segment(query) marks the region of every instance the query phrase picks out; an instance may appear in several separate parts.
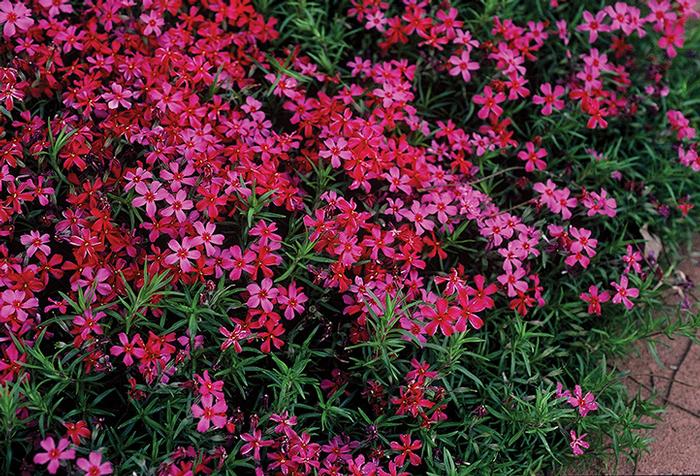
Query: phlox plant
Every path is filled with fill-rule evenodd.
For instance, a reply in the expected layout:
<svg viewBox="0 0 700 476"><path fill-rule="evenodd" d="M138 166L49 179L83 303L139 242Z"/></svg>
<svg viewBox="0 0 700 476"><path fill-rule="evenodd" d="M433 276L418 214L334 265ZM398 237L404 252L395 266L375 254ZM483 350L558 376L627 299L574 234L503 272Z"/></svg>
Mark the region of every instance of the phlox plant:
<svg viewBox="0 0 700 476"><path fill-rule="evenodd" d="M5 474L80 474L425 475L553 473L597 457L612 468L622 458L636 459L648 446L642 431L662 408L625 390L619 360L638 342L675 334L694 335L700 322L688 279L674 272L679 253L698 226L697 201L700 194L697 103L700 99L700 33L696 0L599 1L541 0L427 1L323 0L0 0L0 436L0 467ZM681 295L678 305L666 299L670 289Z"/></svg>

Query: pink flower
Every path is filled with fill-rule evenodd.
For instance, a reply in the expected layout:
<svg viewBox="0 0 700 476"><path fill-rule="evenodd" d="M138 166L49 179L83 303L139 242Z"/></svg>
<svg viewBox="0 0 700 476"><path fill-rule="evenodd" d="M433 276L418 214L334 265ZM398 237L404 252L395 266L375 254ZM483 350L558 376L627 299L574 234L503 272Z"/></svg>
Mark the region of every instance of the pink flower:
<svg viewBox="0 0 700 476"><path fill-rule="evenodd" d="M89 455L89 459L79 458L76 462L77 466L88 476L99 476L112 474L113 470L111 463L107 461L103 463L102 460L102 453L92 451Z"/></svg>
<svg viewBox="0 0 700 476"><path fill-rule="evenodd" d="M474 95L473 100L474 104L482 105L478 113L478 117L481 119L485 119L490 116L497 118L503 113L503 109L498 105L506 100L506 97L504 93L500 92L494 95L491 86L486 86L483 91L483 95Z"/></svg>
<svg viewBox="0 0 700 476"><path fill-rule="evenodd" d="M277 299L278 303L284 310L284 315L286 319L293 319L294 315L303 312L304 308L303 304L308 300L307 296L303 293L303 288L297 288L295 282L291 282L288 288L280 287L279 290L279 295Z"/></svg>
<svg viewBox="0 0 700 476"><path fill-rule="evenodd" d="M555 183L548 179L546 183L538 182L533 185L533 190L537 192L541 195L539 199L541 203L547 205L551 209L557 202L555 195L556 190L557 192L557 187ZM553 209L552 211L556 213Z"/></svg>
<svg viewBox="0 0 700 476"><path fill-rule="evenodd" d="M555 395L557 399L561 398L565 398L568 400L571 396L571 394L569 390L564 390L561 382L557 382Z"/></svg>
<svg viewBox="0 0 700 476"><path fill-rule="evenodd" d="M231 258L233 262L233 266L229 274L229 278L234 281L239 280L243 271L251 275L256 268L251 263L255 261L256 255L254 251L246 249L245 254L238 245L235 245L229 249L231 254Z"/></svg>
<svg viewBox="0 0 700 476"><path fill-rule="evenodd" d="M674 58L677 54L676 48L681 48L684 44L684 27L678 22L674 23L670 23L665 26L663 36L660 38L658 43L661 48L665 49L667 54L670 58Z"/></svg>
<svg viewBox="0 0 700 476"><path fill-rule="evenodd" d="M242 434L240 438L247 443L241 447L241 454L246 455L253 451L253 456L256 461L260 460L260 449L264 447L273 445L274 442L271 440L262 440L262 433L259 429L255 429L252 433L246 434Z"/></svg>
<svg viewBox="0 0 700 476"><path fill-rule="evenodd" d="M264 278L260 285L253 283L247 286L246 288L250 295L246 303L247 306L254 308L261 307L264 311L269 312L273 310L273 301L277 296L279 292L276 288L272 288L273 284L272 280L268 278Z"/></svg>
<svg viewBox="0 0 700 476"><path fill-rule="evenodd" d="M70 442L64 438L60 438L57 447L52 437L48 437L41 441L40 446L47 452L34 454L33 462L39 464L48 464L47 469L50 474L56 474L62 460L71 460L75 458L75 451L72 449L66 449Z"/></svg>
<svg viewBox="0 0 700 476"><path fill-rule="evenodd" d="M111 272L105 268L100 268L95 271L93 267L87 265L83 270L81 277L73 283L75 290L82 288L85 292L85 296L92 300L95 291L103 296L109 295L112 290L111 285L107 282L111 276Z"/></svg>
<svg viewBox="0 0 700 476"><path fill-rule="evenodd" d="M563 219L567 220L571 218L572 214L570 209L575 207L578 202L576 198L570 196L570 191L567 187L554 191L553 198L553 202L549 206L550 210L555 213L560 213Z"/></svg>
<svg viewBox="0 0 700 476"><path fill-rule="evenodd" d="M411 194L411 186L407 184L410 182L410 178L406 175L400 173L398 167L392 167L388 172L383 174L383 176L389 183L389 191L394 193L400 190L407 194Z"/></svg>
<svg viewBox="0 0 700 476"><path fill-rule="evenodd" d="M608 216L612 218L616 216L616 208L617 204L615 198L608 198L606 189L601 189L600 193L594 192L587 193L585 198L582 200L582 204L588 209L587 216L593 216L597 214Z"/></svg>
<svg viewBox="0 0 700 476"><path fill-rule="evenodd" d="M403 466L407 457L411 466L417 466L421 464L421 459L419 455L414 452L418 451L421 448L422 444L419 439L411 441L411 437L408 433L399 435L400 442L391 442L390 446L392 450L399 452L399 455L396 456L394 460L399 466Z"/></svg>
<svg viewBox="0 0 700 476"><path fill-rule="evenodd" d="M92 333L99 335L103 335L103 330L98 321L107 315L103 312L98 312L94 314L91 309L86 309L82 314L74 317L73 324L78 327L80 337L83 339L87 339Z"/></svg>
<svg viewBox="0 0 700 476"><path fill-rule="evenodd" d="M295 433L292 428L293 426L297 424L297 416L289 416L289 411L284 411L283 413L279 414L273 414L269 417L271 421L277 423L273 431L278 434L284 434L290 438Z"/></svg>
<svg viewBox="0 0 700 476"><path fill-rule="evenodd" d="M213 245L219 246L223 244L224 240L224 235L220 234L215 234L216 225L212 223L208 223L205 225L198 221L194 223L194 227L198 234L196 240L198 240L204 244L206 252L208 256L215 256L217 249Z"/></svg>
<svg viewBox="0 0 700 476"><path fill-rule="evenodd" d="M224 382L223 380L212 381L208 373L208 370L205 370L201 376L195 374L195 379L200 386L198 390L199 394L203 397L212 396L218 400L224 400L224 396L223 392Z"/></svg>
<svg viewBox="0 0 700 476"><path fill-rule="evenodd" d="M170 216L174 214L179 223L185 222L186 217L185 210L189 210L193 208L193 202L187 198L187 192L182 189L176 192L176 195L168 195L164 198L170 206L162 210L161 214L166 217Z"/></svg>
<svg viewBox="0 0 700 476"><path fill-rule="evenodd" d="M192 249L195 245L192 239L188 237L183 239L182 243L179 243L175 240L170 240L168 244L169 248L174 252L165 257L164 262L169 265L177 263L183 272L191 272L194 268L190 260L197 260L202 255L199 251Z"/></svg>
<svg viewBox="0 0 700 476"><path fill-rule="evenodd" d="M598 243L596 239L591 238L591 231L584 228L577 228L572 226L569 230L569 234L574 241L570 246L570 250L574 252L579 251L585 251L592 258L595 254L595 249Z"/></svg>
<svg viewBox="0 0 700 476"><path fill-rule="evenodd" d="M497 276L497 279L502 285L507 287L507 293L508 297L516 297L518 292L526 292L528 288L527 282L520 279L526 275L525 269L517 268L513 271L507 270L505 274Z"/></svg>
<svg viewBox="0 0 700 476"><path fill-rule="evenodd" d="M471 60L469 51L463 50L459 56L454 55L449 58L448 63L453 66L449 71L450 76L457 76L461 74L462 78L466 82L470 81L471 77L471 71L475 71L480 69L479 63Z"/></svg>
<svg viewBox="0 0 700 476"><path fill-rule="evenodd" d="M700 172L700 156L694 148L690 148L686 150L682 147L678 147L678 154L680 163L688 167L691 167L693 171Z"/></svg>
<svg viewBox="0 0 700 476"><path fill-rule="evenodd" d="M327 139L323 142L327 149L319 150L319 156L325 158L330 158L331 164L333 168L338 168L341 164L341 159L346 161L352 159L352 153L345 149L347 142L344 138L340 137L336 139Z"/></svg>
<svg viewBox="0 0 700 476"><path fill-rule="evenodd" d="M129 90L125 89L120 85L116 83L111 83L111 92L103 93L101 96L107 103L109 109L117 109L120 105L126 109L130 108L131 104L128 100L134 96L134 93Z"/></svg>
<svg viewBox="0 0 700 476"><path fill-rule="evenodd" d="M148 185L142 181L138 181L135 186L136 192L140 195L133 199L132 204L136 207L146 206L146 212L149 217L154 217L157 210L156 202L164 199L168 196L168 192L160 187L163 185L157 181L155 181Z"/></svg>
<svg viewBox="0 0 700 476"><path fill-rule="evenodd" d="M535 170L544 170L547 166L546 162L541 159L548 155L546 150L541 148L536 150L533 142L526 142L526 150L520 151L517 156L520 160L526 161L525 168L526 172L531 172Z"/></svg>
<svg viewBox="0 0 700 476"><path fill-rule="evenodd" d="M591 392L587 392L584 397L582 393L582 389L580 385L576 385L574 391L573 395L569 396L568 403L574 408L578 407L580 416L584 417L591 411L599 409L594 396Z"/></svg>
<svg viewBox="0 0 700 476"><path fill-rule="evenodd" d="M642 273L642 268L640 263L642 259L642 255L639 251L635 250L632 246L628 244L626 250L626 254L621 258L625 265L624 273L628 274L632 270L637 273Z"/></svg>
<svg viewBox="0 0 700 476"><path fill-rule="evenodd" d="M9 38L15 35L18 29L23 32L27 31L34 23L34 21L31 17L31 12L22 2L12 3L7 0L0 1L0 24L4 23L3 32L4 36Z"/></svg>
<svg viewBox="0 0 700 476"><path fill-rule="evenodd" d="M590 11L584 11L583 14L584 23L575 28L579 31L589 31L589 43L592 44L596 41L600 32L605 32L609 31L609 26L603 25L603 21L607 18L607 13L604 11L600 11L594 16Z"/></svg>
<svg viewBox="0 0 700 476"><path fill-rule="evenodd" d="M575 431L571 429L570 434L571 441L570 442L570 446L574 455L579 456L583 454L585 449L588 449L590 445L584 439L588 434L584 434L577 436Z"/></svg>
<svg viewBox="0 0 700 476"><path fill-rule="evenodd" d="M222 326L219 329L219 331L225 338L220 347L220 350L223 351L232 346L233 346L235 351L238 353L242 352L242 348L239 342L244 339L250 335L250 332L243 328L240 324L236 324L236 325L233 331L229 331L229 330Z"/></svg>
<svg viewBox="0 0 700 476"><path fill-rule="evenodd" d="M584 302L588 303L588 307L587 312L590 314L600 316L601 314L601 304L610 301L610 295L608 291L604 291L600 294L598 287L594 285L591 285L588 290L588 293L581 293L580 297Z"/></svg>
<svg viewBox="0 0 700 476"><path fill-rule="evenodd" d="M197 427L197 431L202 432L206 432L212 424L216 428L223 428L226 424L226 414L227 406L223 399L217 401L213 404L213 396L210 394L201 398L201 406L197 404L193 404L191 408L192 413L195 418L200 418Z"/></svg>
<svg viewBox="0 0 700 476"><path fill-rule="evenodd" d="M443 298L439 298L436 302L434 308L430 306L421 306L420 310L424 317L431 321L426 325L425 330L430 336L434 335L438 327L445 336L450 336L454 331L454 325L460 316L460 309L454 306L450 306L448 301Z"/></svg>
<svg viewBox="0 0 700 476"><path fill-rule="evenodd" d="M435 225L433 221L429 220L428 216L435 213L437 211L436 206L432 204L425 206L421 206L420 202L414 200L410 210L402 210L401 215L409 220L415 227L417 235L421 235L426 231L433 230Z"/></svg>
<svg viewBox="0 0 700 476"><path fill-rule="evenodd" d="M620 283L615 282L611 282L611 285L616 289L617 293L612 297L612 302L616 304L622 303L628 310L634 308L634 304L629 298L635 298L639 296L639 290L636 288L628 288L628 280L627 276L623 275L620 279Z"/></svg>
<svg viewBox="0 0 700 476"><path fill-rule="evenodd" d="M552 114L553 109L557 110L561 110L565 104L563 100L558 98L565 93L564 87L557 85L553 91L550 83L544 83L539 87L544 96L535 95L533 98L533 103L537 105L544 105L541 111L543 115L548 116Z"/></svg>
<svg viewBox="0 0 700 476"><path fill-rule="evenodd" d="M156 11L152 11L147 14L143 13L139 18L140 20L146 24L146 25L142 33L147 36L154 32L157 36L161 36L161 31L160 27L164 25L164 21Z"/></svg>
<svg viewBox="0 0 700 476"><path fill-rule="evenodd" d="M29 234L21 236L20 240L23 245L27 247L27 256L31 257L38 251L47 256L51 253L51 249L47 244L50 240L50 236L47 234L40 235L38 231L31 231Z"/></svg>
<svg viewBox="0 0 700 476"><path fill-rule="evenodd" d="M24 291L18 290L6 290L0 295L0 299L2 306L0 309L0 317L3 321L14 315L17 320L21 322L25 321L27 319L28 315L27 311L34 309L38 306L38 300L32 297L27 299L28 295Z"/></svg>
<svg viewBox="0 0 700 476"><path fill-rule="evenodd" d="M127 335L122 332L117 336L122 345L120 346L115 345L110 348L110 355L117 356L124 354L123 361L125 365L130 366L134 363L133 357L140 359L145 355L145 350L142 348L143 344L141 337L139 335L135 335L130 342Z"/></svg>
<svg viewBox="0 0 700 476"><path fill-rule="evenodd" d="M67 13L73 12L73 9L70 3L70 0L39 0L39 4L44 8L48 9L49 17L54 17L58 15L62 12Z"/></svg>

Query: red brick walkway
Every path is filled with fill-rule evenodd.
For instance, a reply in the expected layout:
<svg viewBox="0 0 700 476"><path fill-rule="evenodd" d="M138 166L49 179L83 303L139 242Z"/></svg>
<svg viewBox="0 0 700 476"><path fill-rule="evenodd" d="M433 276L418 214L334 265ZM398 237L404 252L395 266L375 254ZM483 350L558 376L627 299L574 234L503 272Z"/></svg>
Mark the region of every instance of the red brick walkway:
<svg viewBox="0 0 700 476"><path fill-rule="evenodd" d="M629 387L632 392L639 390L643 396L648 396L653 388L658 400L666 401L667 409L655 430L646 435L654 439L650 453L642 456L635 467L630 464L619 467L619 474L650 475L683 474L700 474L700 344L694 343L689 338L682 337L673 339L662 339L658 346L658 354L664 365L660 366L653 358L646 347L641 350L639 355L622 364L630 371ZM700 239L696 239L693 253L679 267L695 284L694 292L696 296L700 295Z"/></svg>

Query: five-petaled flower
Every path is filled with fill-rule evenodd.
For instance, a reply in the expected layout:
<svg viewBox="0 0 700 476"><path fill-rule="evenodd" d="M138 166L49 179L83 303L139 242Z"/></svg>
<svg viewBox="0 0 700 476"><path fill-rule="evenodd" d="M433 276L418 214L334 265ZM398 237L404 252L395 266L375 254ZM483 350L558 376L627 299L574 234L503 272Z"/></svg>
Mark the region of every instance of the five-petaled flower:
<svg viewBox="0 0 700 476"><path fill-rule="evenodd" d="M616 304L622 303L628 310L633 308L634 304L630 298L637 298L639 295L639 289L629 286L628 276L622 275L619 283L615 282L611 282L611 284L616 291L615 295L612 298L612 302Z"/></svg>
<svg viewBox="0 0 700 476"><path fill-rule="evenodd" d="M599 409L594 396L590 391L583 395L581 385L575 385L573 394L569 396L568 403L573 407L578 409L580 415L584 417L591 411Z"/></svg>
<svg viewBox="0 0 700 476"><path fill-rule="evenodd" d="M66 438L61 438L56 445L54 438L50 436L40 442L40 446L46 451L34 454L33 461L38 464L47 464L47 469L50 474L56 474L62 461L74 460L75 456L75 451L72 449L68 449L69 442Z"/></svg>
<svg viewBox="0 0 700 476"><path fill-rule="evenodd" d="M197 431L202 432L206 432L212 426L215 428L223 428L226 423L226 415L227 405L223 399L214 399L214 394L208 394L202 397L200 404L193 404L191 410L194 417L199 419L197 426Z"/></svg>

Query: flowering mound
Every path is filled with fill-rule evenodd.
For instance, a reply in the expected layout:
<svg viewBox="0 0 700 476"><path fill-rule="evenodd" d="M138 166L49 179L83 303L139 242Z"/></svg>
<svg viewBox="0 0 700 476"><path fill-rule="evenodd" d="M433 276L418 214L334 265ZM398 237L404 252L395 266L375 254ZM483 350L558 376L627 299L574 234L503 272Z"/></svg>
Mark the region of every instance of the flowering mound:
<svg viewBox="0 0 700 476"><path fill-rule="evenodd" d="M697 223L693 203L700 191L694 108L700 99L700 63L691 51L699 46L693 0L633 2L565 1L450 2L353 0L340 2L219 0L0 0L0 324L0 463L7 474L283 474L356 475L524 473L553 470L575 455L637 452L646 443L633 430L658 409L641 400L629 400L607 356L621 354L631 342L666 332L692 332L700 323L687 298L670 319L653 314L664 288L686 286L671 274L673 244Z"/></svg>

